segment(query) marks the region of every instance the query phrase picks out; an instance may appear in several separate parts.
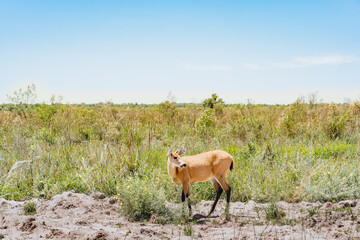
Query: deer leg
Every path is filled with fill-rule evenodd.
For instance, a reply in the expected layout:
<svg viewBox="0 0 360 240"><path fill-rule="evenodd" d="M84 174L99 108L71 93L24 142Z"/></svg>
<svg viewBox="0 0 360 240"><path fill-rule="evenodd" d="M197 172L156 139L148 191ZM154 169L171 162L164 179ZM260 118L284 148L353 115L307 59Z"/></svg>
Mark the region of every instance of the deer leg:
<svg viewBox="0 0 360 240"><path fill-rule="evenodd" d="M208 215L209 217L211 214L214 210L221 195L223 191L223 190L220 185L215 179L211 179L212 184L215 189L217 194L216 197L215 201L214 202Z"/></svg>
<svg viewBox="0 0 360 240"><path fill-rule="evenodd" d="M230 200L231 189L230 187L226 181L226 179L224 175L220 174L221 175L217 175L215 178L220 185L226 193L227 195L227 201L229 204Z"/></svg>
<svg viewBox="0 0 360 240"><path fill-rule="evenodd" d="M190 204L189 193L190 195L189 186L190 188L189 183L184 183L186 184L183 184L182 201L183 202L184 202L186 197L188 200L189 215L192 215L191 202Z"/></svg>
<svg viewBox="0 0 360 240"><path fill-rule="evenodd" d="M227 204L231 203L230 202L231 190L231 188L230 185L228 191L226 191L227 197Z"/></svg>
<svg viewBox="0 0 360 240"><path fill-rule="evenodd" d="M184 202L185 200L185 195L183 189L182 192L181 201Z"/></svg>
<svg viewBox="0 0 360 240"><path fill-rule="evenodd" d="M216 176L216 179L220 185L226 193L227 197L227 204L226 208L228 211L229 207L231 193L231 189L227 182L226 183L226 179L224 175L220 174Z"/></svg>

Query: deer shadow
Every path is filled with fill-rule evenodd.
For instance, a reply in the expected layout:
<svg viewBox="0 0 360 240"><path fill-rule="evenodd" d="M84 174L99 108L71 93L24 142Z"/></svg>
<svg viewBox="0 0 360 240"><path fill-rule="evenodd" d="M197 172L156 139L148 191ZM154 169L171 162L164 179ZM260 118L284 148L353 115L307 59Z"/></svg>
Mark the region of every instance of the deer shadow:
<svg viewBox="0 0 360 240"><path fill-rule="evenodd" d="M197 221L198 224L204 224L206 220L213 219L213 218L217 218L219 217L218 215L212 216L205 215L199 214L194 214L192 217L192 221Z"/></svg>

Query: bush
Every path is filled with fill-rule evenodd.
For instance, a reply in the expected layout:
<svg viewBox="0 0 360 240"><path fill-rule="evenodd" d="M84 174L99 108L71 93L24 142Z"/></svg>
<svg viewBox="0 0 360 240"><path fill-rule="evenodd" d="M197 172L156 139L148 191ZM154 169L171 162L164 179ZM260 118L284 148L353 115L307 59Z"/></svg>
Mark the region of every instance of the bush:
<svg viewBox="0 0 360 240"><path fill-rule="evenodd" d="M324 127L325 132L330 139L334 140L342 136L345 131L346 122L347 122L349 117L346 115L342 115L344 116L335 116L328 120Z"/></svg>
<svg viewBox="0 0 360 240"><path fill-rule="evenodd" d="M167 100L159 104L159 107L158 105L159 110L165 119L167 119L167 122L170 122L176 114L176 104L175 102L171 102Z"/></svg>
<svg viewBox="0 0 360 240"><path fill-rule="evenodd" d="M195 122L196 128L200 135L204 136L208 136L209 133L213 128L215 124L215 122L214 113L212 109L207 109L196 122L196 124Z"/></svg>
<svg viewBox="0 0 360 240"><path fill-rule="evenodd" d="M118 196L120 199L121 210L124 215L137 221L145 220L149 220L152 214L158 214L158 222L163 223L173 220L175 215L175 211L171 209L165 204L166 198L164 189L158 187L154 184L149 184L150 181L147 181L138 177L129 177L118 186Z"/></svg>
<svg viewBox="0 0 360 240"><path fill-rule="evenodd" d="M289 106L290 107L286 108L282 114L282 116L279 120L280 128L288 137L296 137L300 135L304 132L306 128L304 123L306 123L306 117L307 115L306 106L303 100L304 99L297 99L297 101Z"/></svg>
<svg viewBox="0 0 360 240"><path fill-rule="evenodd" d="M283 211L279 210L278 205L277 207L276 203L272 203L264 209L265 211L267 221L268 220L277 220L285 216L285 213Z"/></svg>
<svg viewBox="0 0 360 240"><path fill-rule="evenodd" d="M25 204L23 210L24 208L24 214L27 215L32 215L36 214L36 204L33 202L29 202Z"/></svg>
<svg viewBox="0 0 360 240"><path fill-rule="evenodd" d="M212 97L207 99L203 101L203 107L208 108L215 108L216 106L219 107L220 105L224 105L224 101L215 94L212 94Z"/></svg>

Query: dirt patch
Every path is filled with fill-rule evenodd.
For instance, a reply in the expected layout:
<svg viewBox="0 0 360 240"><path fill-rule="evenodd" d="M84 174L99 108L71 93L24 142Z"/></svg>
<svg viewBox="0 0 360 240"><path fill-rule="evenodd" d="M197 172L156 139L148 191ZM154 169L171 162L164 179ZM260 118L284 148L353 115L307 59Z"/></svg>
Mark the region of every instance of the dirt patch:
<svg viewBox="0 0 360 240"><path fill-rule="evenodd" d="M116 239L221 239L350 239L359 239L360 221L360 202L356 200L350 200L337 203L311 203L305 202L295 203L277 202L278 213L273 220L267 220L267 210L270 204L260 204L250 200L248 203L236 202L231 203L228 216L225 212L225 201L220 200L212 217L206 217L213 201L202 201L194 207L194 222L176 225L172 224L158 225L157 220L158 216L154 213L149 222L130 222L119 213L119 205L114 198L107 198L101 193L95 193L89 196L72 192L66 192L60 195L55 196L50 200L33 199L37 207L37 213L32 216L24 216L23 211L24 202L8 201L0 198L0 239Z"/></svg>
<svg viewBox="0 0 360 240"><path fill-rule="evenodd" d="M46 238L49 239L59 238L63 238L65 236L64 232L59 229L50 229L51 233L47 234L46 233Z"/></svg>
<svg viewBox="0 0 360 240"><path fill-rule="evenodd" d="M20 226L20 230L25 232L26 231L31 231L37 227L37 226L35 222L34 223L35 219L34 217L31 217L27 219L23 222L21 228Z"/></svg>
<svg viewBox="0 0 360 240"><path fill-rule="evenodd" d="M101 231L96 232L91 239L92 240L106 240L108 235L107 233L101 230Z"/></svg>

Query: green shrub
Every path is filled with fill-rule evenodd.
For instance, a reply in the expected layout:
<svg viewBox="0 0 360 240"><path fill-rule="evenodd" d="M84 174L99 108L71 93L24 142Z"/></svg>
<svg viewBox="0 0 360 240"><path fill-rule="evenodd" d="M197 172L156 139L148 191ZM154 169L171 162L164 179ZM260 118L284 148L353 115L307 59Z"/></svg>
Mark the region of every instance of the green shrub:
<svg viewBox="0 0 360 240"><path fill-rule="evenodd" d="M55 136L54 138L53 134L50 133L43 128L41 131L41 138L42 138L44 142L46 142L50 144L54 144L55 142Z"/></svg>
<svg viewBox="0 0 360 240"><path fill-rule="evenodd" d="M171 102L167 100L159 104L158 108L160 112L163 116L163 117L167 119L167 122L170 122L172 120L176 113L176 104L175 102Z"/></svg>
<svg viewBox="0 0 360 240"><path fill-rule="evenodd" d="M289 137L296 137L303 133L305 133L304 132L306 128L306 121L307 111L306 106L303 99L297 99L297 101L284 110L280 119L280 129Z"/></svg>
<svg viewBox="0 0 360 240"><path fill-rule="evenodd" d="M196 122L196 128L198 132L201 136L208 136L215 124L214 111L211 109L207 109Z"/></svg>
<svg viewBox="0 0 360 240"><path fill-rule="evenodd" d="M324 126L324 130L328 137L333 140L338 138L342 136L343 135L345 131L345 127L347 122L349 118L347 115L344 115L340 116L335 116L329 119L327 123Z"/></svg>
<svg viewBox="0 0 360 240"><path fill-rule="evenodd" d="M347 154L350 155L356 155L354 148L351 145L347 144L331 144L333 145L318 146L314 148L314 155L319 158L326 159L333 157L334 158L340 157Z"/></svg>
<svg viewBox="0 0 360 240"><path fill-rule="evenodd" d="M309 216L311 217L316 214L318 214L319 210L319 207L317 206L315 206L309 209L308 210Z"/></svg>
<svg viewBox="0 0 360 240"><path fill-rule="evenodd" d="M323 170L313 176L308 184L304 188L305 193L306 191L306 196L305 200L310 201L318 201L325 202L330 201L337 202L342 200L351 199L355 199L359 198L359 191L360 185L358 172L360 167L356 161L349 160L349 162L345 162L339 163L337 159L333 159L331 160L324 160L327 164L323 166ZM340 165L348 165L348 167L343 169Z"/></svg>
<svg viewBox="0 0 360 240"><path fill-rule="evenodd" d="M25 204L23 210L24 208L24 214L27 215L32 215L36 214L36 204L33 202L29 202Z"/></svg>
<svg viewBox="0 0 360 240"><path fill-rule="evenodd" d="M218 98L217 94L212 94L212 97L204 100L203 103L203 107L208 108L215 108L217 104L218 106L219 107L221 106L219 105L224 105L224 101L220 98Z"/></svg>
<svg viewBox="0 0 360 240"><path fill-rule="evenodd" d="M137 221L145 220L149 220L152 214L157 214L159 218L158 217L158 222L167 222L173 220L175 215L176 215L174 210L169 208L166 204L166 198L164 189L160 188L154 184L150 184L146 179L142 179L138 177L129 177L121 183L118 187L118 196L120 200L121 210L124 215Z"/></svg>
<svg viewBox="0 0 360 240"><path fill-rule="evenodd" d="M265 209L266 220L270 221L271 220L276 220L280 219L285 216L285 213L283 211L279 210L278 205L277 207L276 203L272 203L266 207L265 207L264 211Z"/></svg>

